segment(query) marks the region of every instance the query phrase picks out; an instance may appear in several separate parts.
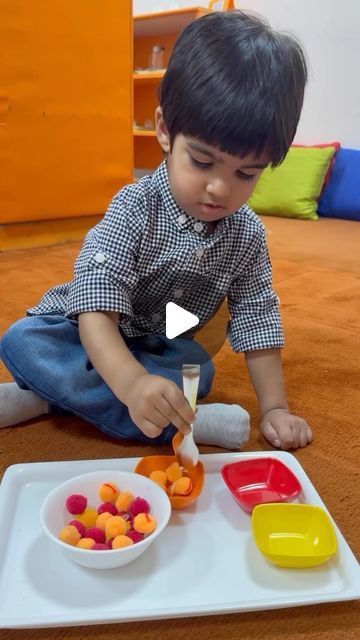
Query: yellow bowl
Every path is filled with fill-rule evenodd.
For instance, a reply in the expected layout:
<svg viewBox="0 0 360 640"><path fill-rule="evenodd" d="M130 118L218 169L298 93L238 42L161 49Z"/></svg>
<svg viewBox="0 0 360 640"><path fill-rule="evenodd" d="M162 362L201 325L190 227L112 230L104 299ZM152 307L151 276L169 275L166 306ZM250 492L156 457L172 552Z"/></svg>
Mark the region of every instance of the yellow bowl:
<svg viewBox="0 0 360 640"><path fill-rule="evenodd" d="M257 505L252 512L252 531L257 546L267 559L280 567L297 568L305 568L320 565L329 560L337 552L337 540L333 525L328 515L321 507L303 504L272 503Z"/></svg>

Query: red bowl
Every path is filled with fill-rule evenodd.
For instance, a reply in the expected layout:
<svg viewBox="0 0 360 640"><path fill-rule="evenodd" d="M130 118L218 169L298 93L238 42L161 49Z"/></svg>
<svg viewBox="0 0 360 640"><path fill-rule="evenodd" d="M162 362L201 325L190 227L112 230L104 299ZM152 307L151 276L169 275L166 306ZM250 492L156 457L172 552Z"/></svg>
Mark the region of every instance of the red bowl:
<svg viewBox="0 0 360 640"><path fill-rule="evenodd" d="M301 491L301 486L298 480L291 470L277 458L268 457L264 458L259 457L226 464L222 467L221 472L224 481L235 499L245 511L250 512L256 505L264 503L281 502L287 502L296 498Z"/></svg>

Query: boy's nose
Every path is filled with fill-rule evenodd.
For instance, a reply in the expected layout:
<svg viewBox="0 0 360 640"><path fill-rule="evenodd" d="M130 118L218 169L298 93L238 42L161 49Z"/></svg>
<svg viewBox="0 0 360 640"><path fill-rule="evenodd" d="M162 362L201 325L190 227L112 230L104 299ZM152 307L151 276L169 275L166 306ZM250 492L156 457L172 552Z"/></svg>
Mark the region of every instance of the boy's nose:
<svg viewBox="0 0 360 640"><path fill-rule="evenodd" d="M217 202L218 200L221 205L221 201L227 198L230 194L230 185L225 181L221 179L217 179L208 183L207 188L207 193L213 197Z"/></svg>

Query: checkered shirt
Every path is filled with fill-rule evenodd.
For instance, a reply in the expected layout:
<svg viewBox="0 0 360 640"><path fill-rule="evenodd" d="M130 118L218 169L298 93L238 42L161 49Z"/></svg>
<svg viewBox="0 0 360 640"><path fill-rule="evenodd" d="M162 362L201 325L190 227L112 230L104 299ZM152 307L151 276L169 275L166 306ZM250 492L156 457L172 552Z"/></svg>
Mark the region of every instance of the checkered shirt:
<svg viewBox="0 0 360 640"><path fill-rule="evenodd" d="M119 324L125 336L132 337L165 333L165 315L166 303L172 301L199 317L198 330L208 323L226 296L229 310L228 337L232 349L237 352L283 346L283 337L277 297L271 287L271 267L266 242L264 226L252 210L245 205L228 217L220 220L212 236L207 234L206 224L189 216L174 200L169 185L166 160L152 176L146 176L134 184L128 185L115 195L103 219L88 232L76 262L72 281L52 288L43 297L38 305L28 310L28 315L59 314L72 318L83 312L100 311L114 311L120 314Z"/></svg>

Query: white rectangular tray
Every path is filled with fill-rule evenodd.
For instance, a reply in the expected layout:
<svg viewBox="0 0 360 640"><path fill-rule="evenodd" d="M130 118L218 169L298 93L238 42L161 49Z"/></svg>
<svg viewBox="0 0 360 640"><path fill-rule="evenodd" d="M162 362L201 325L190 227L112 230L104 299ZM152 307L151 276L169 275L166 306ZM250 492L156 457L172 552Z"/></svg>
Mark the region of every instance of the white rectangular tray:
<svg viewBox="0 0 360 640"><path fill-rule="evenodd" d="M360 598L360 571L358 563L342 535L335 525L339 547L337 555L325 565L316 568L292 570L279 568L268 563L256 547L251 534L251 518L235 501L223 482L220 471L222 465L234 460L268 456L269 452L201 455L206 470L206 484L199 501L187 510L173 512L169 525L143 556L123 568L105 571L91 570L77 565L70 560L43 535L39 520L40 506L47 493L58 484L73 476L95 470L133 470L137 460L133 458L43 463L17 464L7 469L0 488L0 628L21 628L81 625L169 618L270 609ZM272 452L271 456L281 459L297 476L303 488L301 501L325 507L295 456L285 452Z"/></svg>

